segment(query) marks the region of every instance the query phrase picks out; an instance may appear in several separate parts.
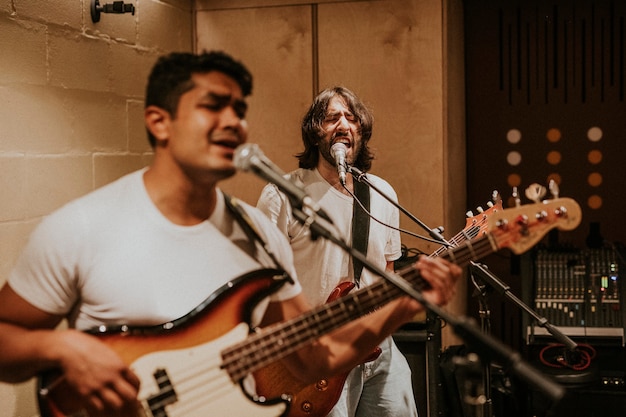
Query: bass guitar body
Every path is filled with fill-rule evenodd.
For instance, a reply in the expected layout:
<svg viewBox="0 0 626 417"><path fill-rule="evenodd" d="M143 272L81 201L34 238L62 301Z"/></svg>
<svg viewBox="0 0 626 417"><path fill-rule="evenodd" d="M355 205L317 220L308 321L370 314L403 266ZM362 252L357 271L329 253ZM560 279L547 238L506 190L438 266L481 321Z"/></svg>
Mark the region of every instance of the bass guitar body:
<svg viewBox="0 0 626 417"><path fill-rule="evenodd" d="M125 327L91 331L118 354L140 378L141 385L138 397L141 405L127 415L154 417L158 416L213 417L256 416L276 417L287 415L288 401L279 395L272 401L248 393L242 380L234 380L222 366L223 359L221 353L224 348L246 339L250 332L249 320L255 305L262 299L277 289L282 283L274 278L279 271L273 270L260 270L240 277L225 286L190 313L175 321L152 327L130 328ZM39 377L39 407L43 417L60 417L89 416L76 401L72 390L68 387L61 374L52 371Z"/></svg>
<svg viewBox="0 0 626 417"><path fill-rule="evenodd" d="M297 378L280 362L275 362L254 373L257 392L261 395L276 399L277 395L286 394L291 398L291 406L288 411L288 417L325 417L332 409L340 398L344 385L349 373L339 374L332 377L320 379L313 384L305 384ZM343 282L333 289L327 300L327 304L346 295L356 286L351 282ZM366 358L365 362L374 361L383 351L378 347Z"/></svg>

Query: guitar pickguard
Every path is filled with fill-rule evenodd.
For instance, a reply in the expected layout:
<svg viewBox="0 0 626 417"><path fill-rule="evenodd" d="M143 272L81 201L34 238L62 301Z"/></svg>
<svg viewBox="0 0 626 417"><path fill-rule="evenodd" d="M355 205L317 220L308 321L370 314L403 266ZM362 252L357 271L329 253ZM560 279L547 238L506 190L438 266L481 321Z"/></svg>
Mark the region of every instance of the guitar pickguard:
<svg viewBox="0 0 626 417"><path fill-rule="evenodd" d="M232 381L227 372L221 368L222 359L219 353L222 349L245 339L248 334L248 326L243 322L223 336L216 340L191 348L153 352L140 358L130 366L142 381L139 398L142 402L154 409L159 409L161 403L167 415L178 415L188 417L203 417L211 415L228 416L244 416L275 417L284 414L287 408L284 402L265 404L262 398L257 398L252 394L244 392L238 383Z"/></svg>

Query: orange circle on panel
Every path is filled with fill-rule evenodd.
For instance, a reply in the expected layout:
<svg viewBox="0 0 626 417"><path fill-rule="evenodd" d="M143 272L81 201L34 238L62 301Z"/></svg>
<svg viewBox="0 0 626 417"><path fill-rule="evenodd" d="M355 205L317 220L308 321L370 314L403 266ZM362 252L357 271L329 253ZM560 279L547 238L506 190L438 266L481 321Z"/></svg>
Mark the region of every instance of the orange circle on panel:
<svg viewBox="0 0 626 417"><path fill-rule="evenodd" d="M588 153L588 161L592 164L599 164L602 160L603 156L601 151L597 150L593 150Z"/></svg>
<svg viewBox="0 0 626 417"><path fill-rule="evenodd" d="M510 174L507 179L507 182L510 187L516 187L520 185L521 183L521 178L519 174Z"/></svg>
<svg viewBox="0 0 626 417"><path fill-rule="evenodd" d="M513 196L509 196L511 197L508 197L506 201L507 201L507 207L516 207L516 201L514 197Z"/></svg>
<svg viewBox="0 0 626 417"><path fill-rule="evenodd" d="M601 185L603 180L602 175L599 173L590 173L588 177L588 184L593 187L597 187Z"/></svg>
<svg viewBox="0 0 626 417"><path fill-rule="evenodd" d="M587 202L588 206L592 209L598 209L602 206L603 202L601 197L597 195L593 195L589 197Z"/></svg>
<svg viewBox="0 0 626 417"><path fill-rule="evenodd" d="M550 152L549 152L546 158L548 163L550 163L552 165L556 165L560 163L561 159L561 153L557 151L552 151Z"/></svg>
<svg viewBox="0 0 626 417"><path fill-rule="evenodd" d="M552 129L549 129L546 135L548 141L553 143L558 142L561 138L561 134L560 130L555 128L550 128Z"/></svg>

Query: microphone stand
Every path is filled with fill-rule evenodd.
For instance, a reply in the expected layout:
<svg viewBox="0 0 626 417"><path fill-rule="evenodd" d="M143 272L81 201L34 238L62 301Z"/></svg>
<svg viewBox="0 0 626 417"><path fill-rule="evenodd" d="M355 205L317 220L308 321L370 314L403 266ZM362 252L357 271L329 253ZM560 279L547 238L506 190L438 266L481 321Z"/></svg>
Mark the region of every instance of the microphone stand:
<svg viewBox="0 0 626 417"><path fill-rule="evenodd" d="M542 392L556 404L565 394L564 388L544 376L524 361L521 355L489 335L479 330L473 319L461 316L455 317L424 298L422 293L414 288L399 275L386 272L370 262L364 254L347 244L328 220L319 217L313 208L304 203L299 205L292 205L294 216L304 225L310 228L312 233L329 240L339 246L353 257L361 262L367 269L383 278L423 305L428 310L445 320L476 354L486 362L495 361L503 365L517 376Z"/></svg>

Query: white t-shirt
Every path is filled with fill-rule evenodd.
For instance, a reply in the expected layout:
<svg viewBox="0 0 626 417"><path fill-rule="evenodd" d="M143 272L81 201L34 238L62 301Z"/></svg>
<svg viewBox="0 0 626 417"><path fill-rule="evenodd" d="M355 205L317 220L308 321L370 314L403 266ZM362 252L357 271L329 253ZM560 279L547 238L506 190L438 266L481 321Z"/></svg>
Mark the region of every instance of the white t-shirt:
<svg viewBox="0 0 626 417"><path fill-rule="evenodd" d="M215 291L242 274L261 268L261 264L238 246L249 241L227 207L219 190L218 205L210 219L194 226L181 226L172 223L161 214L148 195L143 182L144 169L130 174L66 205L44 219L36 229L9 278L9 283L15 292L35 306L49 313L68 316L70 326L83 330L104 324L155 325L182 317L197 307ZM291 250L283 235L255 208L240 202L288 273L295 279ZM287 284L271 297L277 301L293 297L302 290L296 280L294 285ZM267 259L263 259L264 267L277 267Z"/></svg>
<svg viewBox="0 0 626 417"><path fill-rule="evenodd" d="M341 281L353 281L354 274L350 256L342 248L326 239L320 238L312 242L310 230L304 227L293 215L289 199L272 184L267 184L263 190L257 205L278 227L287 236L294 253L294 260L300 283L307 298L316 306L325 303L330 293ZM297 169L288 175L302 182L305 191L329 216L341 235L349 245L352 241L351 231L353 206L353 198L340 192L329 184L316 169ZM401 256L401 245L399 232L370 219L370 227L367 258L381 269L385 269L387 261L393 261ZM370 201L370 211L373 217L386 224L397 228L399 224L399 210L376 192L372 190ZM390 184L375 175L367 174L368 179L379 189L391 198L397 201L397 196ZM369 285L380 278L364 268L360 280L362 286Z"/></svg>

